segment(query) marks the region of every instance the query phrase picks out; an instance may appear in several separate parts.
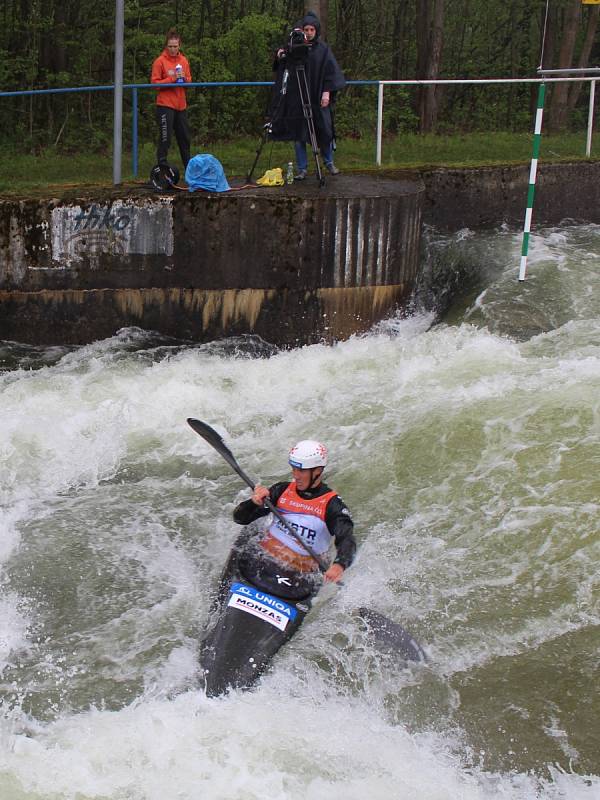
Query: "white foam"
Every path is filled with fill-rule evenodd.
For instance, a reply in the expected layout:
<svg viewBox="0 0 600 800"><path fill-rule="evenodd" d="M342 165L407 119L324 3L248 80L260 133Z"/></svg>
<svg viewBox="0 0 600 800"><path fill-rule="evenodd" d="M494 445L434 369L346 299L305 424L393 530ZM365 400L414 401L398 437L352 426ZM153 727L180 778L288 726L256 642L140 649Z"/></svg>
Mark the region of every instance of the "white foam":
<svg viewBox="0 0 600 800"><path fill-rule="evenodd" d="M223 700L207 700L197 693L184 694L171 701L146 701L115 713L92 711L48 725L34 736L10 735L0 755L0 769L12 772L26 792L46 794L49 790L61 800L80 798L122 798L194 800L200 796L212 800L242 796L278 800L333 798L371 798L412 797L424 800L492 800L496 798L561 797L565 788L573 798L593 798L600 787L597 782L556 772L557 783L528 776L501 776L475 769L465 770L459 758L451 753L444 738L434 734L411 735L405 728L386 724L378 709L347 698L323 697L317 685L315 693L282 694L280 681L271 681L257 693L233 695Z"/></svg>

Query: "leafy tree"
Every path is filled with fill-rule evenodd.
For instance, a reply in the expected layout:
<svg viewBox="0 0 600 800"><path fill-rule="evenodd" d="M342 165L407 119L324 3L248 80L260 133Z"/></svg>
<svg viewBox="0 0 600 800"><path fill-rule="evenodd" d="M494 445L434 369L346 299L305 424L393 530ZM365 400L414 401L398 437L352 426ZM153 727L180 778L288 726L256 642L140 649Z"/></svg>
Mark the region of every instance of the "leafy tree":
<svg viewBox="0 0 600 800"><path fill-rule="evenodd" d="M542 58L545 67L585 66L600 57L598 41L599 6L581 6L580 0L551 0L546 23L546 0L355 0L200 0L192 3L179 0L125 0L125 83L148 82L152 62L163 48L165 32L174 24L179 29L196 81L271 80L271 52L308 8L320 12L328 40L348 79L462 77L532 77ZM115 0L2 0L0 7L0 85L6 90L112 84ZM407 88L386 89L385 124L389 131L530 130L535 93L528 86L484 87L451 86L419 91ZM0 138L4 147L27 147L34 151L53 146L68 150L109 147L112 136L112 94L104 92L1 99ZM189 91L190 118L197 139L205 143L213 139L258 132L267 102L267 89L203 89ZM375 91L351 86L337 104L337 133L358 136L374 129L376 109ZM561 129L586 118L587 100L581 84L553 85L548 120L553 127ZM155 141L154 89L140 92L140 138ZM125 92L125 123L130 123L129 92Z"/></svg>

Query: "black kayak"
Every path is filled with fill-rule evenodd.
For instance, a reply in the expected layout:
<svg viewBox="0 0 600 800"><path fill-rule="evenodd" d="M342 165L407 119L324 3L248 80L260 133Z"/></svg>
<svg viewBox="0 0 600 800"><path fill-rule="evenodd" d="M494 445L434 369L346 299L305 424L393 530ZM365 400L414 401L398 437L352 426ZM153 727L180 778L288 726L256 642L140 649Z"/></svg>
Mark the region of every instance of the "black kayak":
<svg viewBox="0 0 600 800"><path fill-rule="evenodd" d="M262 534L254 524L247 527L236 540L220 579L216 598L210 616L211 622L200 646L200 660L207 697L215 697L226 693L231 689L247 689L253 686L268 667L276 653L297 631L312 607L312 601L322 584L321 573L299 573L290 570L267 556L257 544ZM379 649L392 652L405 662L426 662L427 658L423 649L410 633L398 624L371 609L360 607L355 614Z"/></svg>
<svg viewBox="0 0 600 800"><path fill-rule="evenodd" d="M243 531L235 542L219 582L217 596L211 615L213 622L202 641L200 649L200 664L203 671L206 694L210 697L221 695L232 689L248 689L259 679L279 649L296 633L312 606L312 600L323 582L319 573L299 573L289 569L267 556L258 544L259 534L256 527L251 525Z"/></svg>

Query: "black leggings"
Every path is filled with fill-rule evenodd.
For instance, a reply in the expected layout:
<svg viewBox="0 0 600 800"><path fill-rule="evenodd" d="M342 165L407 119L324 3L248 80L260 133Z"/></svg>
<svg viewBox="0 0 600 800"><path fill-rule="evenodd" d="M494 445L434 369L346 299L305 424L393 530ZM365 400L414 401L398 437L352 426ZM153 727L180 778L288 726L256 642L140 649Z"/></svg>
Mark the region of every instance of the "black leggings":
<svg viewBox="0 0 600 800"><path fill-rule="evenodd" d="M159 128L159 138L157 150L157 160L159 164L163 164L167 163L167 156L173 132L174 132L179 149L184 168L186 167L190 159L190 134L186 111L177 111L173 108L162 106L156 106L156 117Z"/></svg>

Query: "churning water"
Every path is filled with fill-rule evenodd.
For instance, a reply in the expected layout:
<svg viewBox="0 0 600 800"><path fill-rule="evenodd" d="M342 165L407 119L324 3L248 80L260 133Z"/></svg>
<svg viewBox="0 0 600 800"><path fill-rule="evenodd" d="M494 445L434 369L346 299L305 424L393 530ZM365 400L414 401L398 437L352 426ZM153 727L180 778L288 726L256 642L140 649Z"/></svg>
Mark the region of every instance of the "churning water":
<svg viewBox="0 0 600 800"><path fill-rule="evenodd" d="M132 329L87 347L43 349L5 343L0 350L0 799L5 800L202 800L248 798L467 800L600 797L600 507L600 227L564 226L532 237L529 280L517 283L520 236L509 231L430 238L431 272L444 260L470 285L439 324L427 313L389 321L367 335L341 344L279 352L251 338L198 346L180 345ZM318 437L328 442L334 460L328 478L354 511L360 553L341 590L326 589L308 620L254 691L208 700L198 688L197 645L215 582L235 533L230 514L245 488L222 460L184 422L193 415L217 427L249 474L267 483L286 475L286 448L299 438ZM394 654L374 650L353 612L364 604L410 628L428 651L429 664L406 667Z"/></svg>

